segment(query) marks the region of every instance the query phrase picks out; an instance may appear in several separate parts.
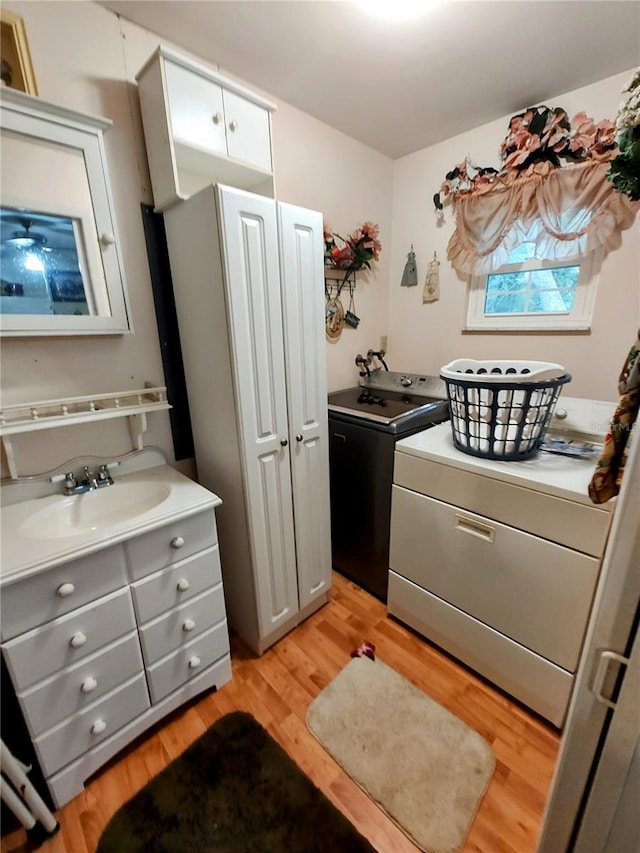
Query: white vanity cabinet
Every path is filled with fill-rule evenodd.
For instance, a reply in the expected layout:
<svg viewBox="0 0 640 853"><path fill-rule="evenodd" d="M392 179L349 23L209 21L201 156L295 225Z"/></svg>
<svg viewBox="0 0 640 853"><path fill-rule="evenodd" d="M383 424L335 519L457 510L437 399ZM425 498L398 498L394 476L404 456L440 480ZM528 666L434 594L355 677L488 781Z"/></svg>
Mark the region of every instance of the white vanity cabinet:
<svg viewBox="0 0 640 853"><path fill-rule="evenodd" d="M132 572L137 579L131 586L138 622L140 639L152 702L159 702L196 675L205 670L229 651L225 606L215 525L208 515L195 516L175 528L154 531L127 544L131 559ZM159 562L163 567L155 571Z"/></svg>
<svg viewBox="0 0 640 853"><path fill-rule="evenodd" d="M162 211L181 199L187 198L209 184L217 181L269 196L274 195L271 143L270 112L275 109L274 105L211 69L161 45L136 76L139 94L155 207L156 211Z"/></svg>
<svg viewBox="0 0 640 853"><path fill-rule="evenodd" d="M590 505L585 490L594 466L588 461L554 457L514 463L495 462L468 457L452 448L449 423L428 432L398 442L395 457L392 509L388 610L556 725L562 725L572 688L610 524L611 509Z"/></svg>
<svg viewBox="0 0 640 853"><path fill-rule="evenodd" d="M37 756L56 806L61 807L83 789L84 780L131 740L176 707L206 689L223 685L231 678L229 644L214 512L209 508L51 568L3 584L1 601L2 619L2 653Z"/></svg>

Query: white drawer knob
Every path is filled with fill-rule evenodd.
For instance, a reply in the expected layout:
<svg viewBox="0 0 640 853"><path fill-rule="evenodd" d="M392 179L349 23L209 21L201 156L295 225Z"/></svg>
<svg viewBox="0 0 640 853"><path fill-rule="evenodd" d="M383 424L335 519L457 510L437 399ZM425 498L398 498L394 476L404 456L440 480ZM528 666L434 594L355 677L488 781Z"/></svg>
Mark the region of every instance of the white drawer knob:
<svg viewBox="0 0 640 853"><path fill-rule="evenodd" d="M177 590L182 592L186 591L190 588L190 584L188 579L184 578L177 583Z"/></svg>
<svg viewBox="0 0 640 853"><path fill-rule="evenodd" d="M222 115L219 111L212 116L212 120L215 125L216 123L216 125L220 123L222 119Z"/></svg>
<svg viewBox="0 0 640 853"><path fill-rule="evenodd" d="M73 648L79 648L83 646L86 642L87 638L85 634L81 632L78 632L72 636L68 644Z"/></svg>
<svg viewBox="0 0 640 853"><path fill-rule="evenodd" d="M91 728L91 733L95 735L99 735L105 731L107 726L105 720L100 719L95 722Z"/></svg>
<svg viewBox="0 0 640 853"><path fill-rule="evenodd" d="M170 545L172 549L178 549L182 548L185 543L185 539L181 536L176 536L171 540Z"/></svg>
<svg viewBox="0 0 640 853"><path fill-rule="evenodd" d="M91 693L96 688L98 683L96 679L92 677L88 677L81 685L81 691L85 694Z"/></svg>
<svg viewBox="0 0 640 853"><path fill-rule="evenodd" d="M183 630L184 632L188 632L192 631L195 627L195 622L192 618L187 618L183 624Z"/></svg>
<svg viewBox="0 0 640 853"><path fill-rule="evenodd" d="M190 669L194 669L200 666L201 662L201 659L196 655L194 655L194 656L190 658L188 665Z"/></svg>
<svg viewBox="0 0 640 853"><path fill-rule="evenodd" d="M232 120L229 124L229 128L233 133L237 128L238 126L238 122L236 120Z"/></svg>
<svg viewBox="0 0 640 853"><path fill-rule="evenodd" d="M75 587L73 583L64 583L59 586L56 592L56 595L61 598L67 597L73 594L75 590Z"/></svg>

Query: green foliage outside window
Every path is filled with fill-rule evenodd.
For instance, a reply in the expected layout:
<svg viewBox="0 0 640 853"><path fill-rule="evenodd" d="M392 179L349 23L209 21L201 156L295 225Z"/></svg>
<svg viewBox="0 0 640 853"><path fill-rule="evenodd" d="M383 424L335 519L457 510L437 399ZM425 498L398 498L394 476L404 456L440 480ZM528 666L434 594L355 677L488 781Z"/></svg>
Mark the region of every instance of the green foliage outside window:
<svg viewBox="0 0 640 853"><path fill-rule="evenodd" d="M485 315L508 314L524 314L541 313L545 314L564 313L572 310L574 304L580 269L578 265L531 269L518 269L487 275L484 311ZM523 243L510 253L508 264L522 264L534 258L534 243Z"/></svg>

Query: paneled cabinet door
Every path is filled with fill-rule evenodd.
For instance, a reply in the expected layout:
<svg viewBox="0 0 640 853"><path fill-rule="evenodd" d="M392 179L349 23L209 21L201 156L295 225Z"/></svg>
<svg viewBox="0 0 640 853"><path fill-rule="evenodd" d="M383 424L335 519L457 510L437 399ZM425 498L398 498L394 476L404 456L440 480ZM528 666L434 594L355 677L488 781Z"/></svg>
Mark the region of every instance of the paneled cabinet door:
<svg viewBox="0 0 640 853"><path fill-rule="evenodd" d="M290 453L286 395L282 314L279 277L279 261L275 201L228 188L217 187L224 248L225 285L232 330L234 383L238 393L242 455L247 494L246 503L251 527L257 603L261 636L267 636L298 611L298 600L290 470Z"/></svg>
<svg viewBox="0 0 640 853"><path fill-rule="evenodd" d="M291 449L292 480L295 520L299 600L301 609L327 591L331 583L331 569L326 362L324 344L323 221L320 213L285 204L278 204L278 218L284 312L285 346Z"/></svg>
<svg viewBox="0 0 640 853"><path fill-rule="evenodd" d="M227 150L229 157L245 162L268 172L272 172L270 136L270 123L268 110L231 91L223 90L223 96L226 126Z"/></svg>
<svg viewBox="0 0 640 853"><path fill-rule="evenodd" d="M168 105L171 122L171 129L174 140L197 146L215 154L227 155L227 148L222 88L214 82L177 64L167 61L164 65L166 81Z"/></svg>

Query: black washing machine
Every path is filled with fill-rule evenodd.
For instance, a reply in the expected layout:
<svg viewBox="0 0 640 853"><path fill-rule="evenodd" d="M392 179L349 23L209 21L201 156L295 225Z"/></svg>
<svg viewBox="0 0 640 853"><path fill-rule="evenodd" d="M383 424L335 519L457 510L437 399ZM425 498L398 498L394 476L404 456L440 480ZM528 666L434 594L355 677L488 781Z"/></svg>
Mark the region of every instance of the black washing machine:
<svg viewBox="0 0 640 853"><path fill-rule="evenodd" d="M383 601L387 601L391 498L395 441L449 419L445 384L436 376L409 374L379 370L364 378L360 386L330 393L328 397L332 553L333 568Z"/></svg>

